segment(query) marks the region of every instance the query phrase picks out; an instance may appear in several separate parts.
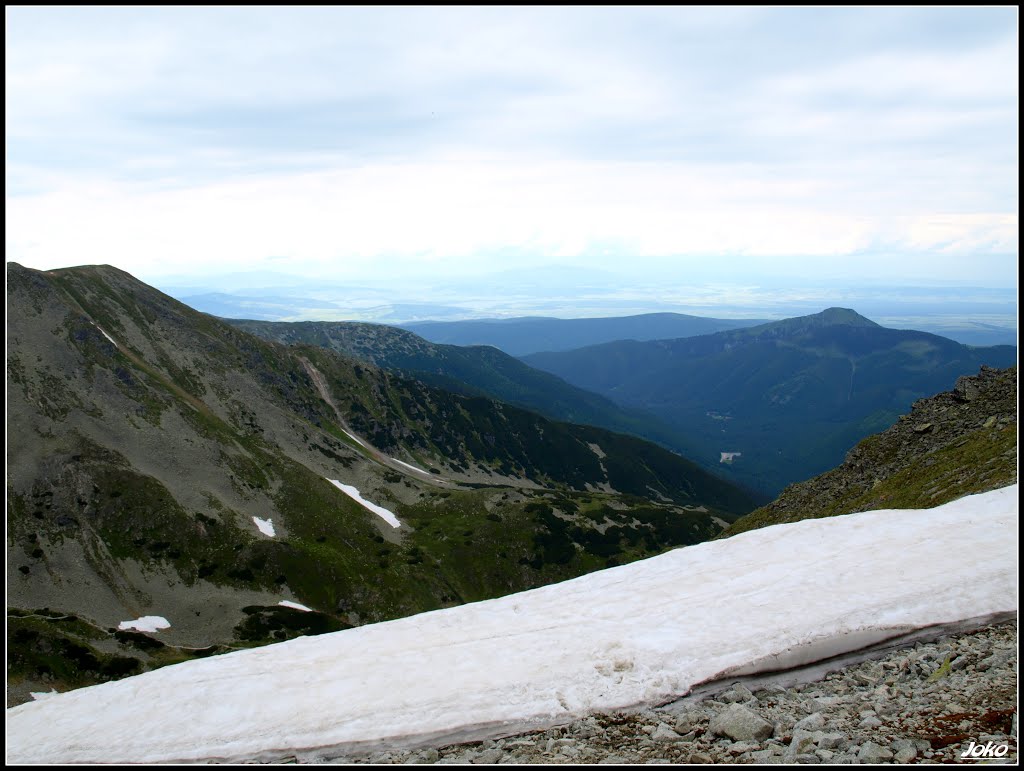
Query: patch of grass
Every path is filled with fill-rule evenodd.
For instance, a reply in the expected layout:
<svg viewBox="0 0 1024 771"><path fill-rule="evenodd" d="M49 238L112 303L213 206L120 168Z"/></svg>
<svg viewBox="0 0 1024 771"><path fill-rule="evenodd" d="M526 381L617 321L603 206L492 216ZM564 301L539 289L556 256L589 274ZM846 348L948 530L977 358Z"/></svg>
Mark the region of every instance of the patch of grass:
<svg viewBox="0 0 1024 771"><path fill-rule="evenodd" d="M272 643L300 636L310 636L328 633L352 627L334 616L314 611L304 611L284 606L247 606L242 609L247 617L235 627L235 635L239 640L249 643Z"/></svg>
<svg viewBox="0 0 1024 771"><path fill-rule="evenodd" d="M791 506L784 509L767 508L759 509L733 525L728 531L728 535L775 524L881 509L925 509L935 507L967 495L984 492L1015 483L1017 479L1017 426L1013 423L1000 428L982 428L932 452L916 457L900 470L870 486L863 484L851 484L822 501L816 496L809 507ZM875 449L881 445L879 437L869 437L857 447L866 450L864 465L870 465L876 457L890 457L890 452L879 456Z"/></svg>
<svg viewBox="0 0 1024 771"><path fill-rule="evenodd" d="M25 680L48 683L63 690L118 679L142 671L142 663L137 657L102 654L89 642L98 638L94 628L87 634L79 634L79 629L47 619L35 617L14 617L9 614L7 636L8 682L19 682Z"/></svg>
<svg viewBox="0 0 1024 771"><path fill-rule="evenodd" d="M1014 483L1016 479L1016 457L1017 431L1016 424L1009 424L1001 430L980 429L957 442L915 460L911 464L867 492L841 504L842 508L859 511L881 508L931 508L967 495L983 492Z"/></svg>

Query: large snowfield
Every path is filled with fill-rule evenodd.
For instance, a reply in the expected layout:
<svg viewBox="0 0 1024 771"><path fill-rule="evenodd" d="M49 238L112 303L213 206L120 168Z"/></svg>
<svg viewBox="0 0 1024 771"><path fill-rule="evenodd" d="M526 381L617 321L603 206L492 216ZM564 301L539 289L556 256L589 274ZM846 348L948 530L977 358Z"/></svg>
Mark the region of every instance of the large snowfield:
<svg viewBox="0 0 1024 771"><path fill-rule="evenodd" d="M475 729L490 731L550 723L596 710L666 702L702 682L748 665L770 669L841 652L914 629L1017 610L1017 485L926 510L880 511L771 527L681 549L660 556L523 593L393 621L188 662L126 679L58 695L7 710L7 759L9 763L131 763L269 758L287 752L411 742L417 738L470 736Z"/></svg>

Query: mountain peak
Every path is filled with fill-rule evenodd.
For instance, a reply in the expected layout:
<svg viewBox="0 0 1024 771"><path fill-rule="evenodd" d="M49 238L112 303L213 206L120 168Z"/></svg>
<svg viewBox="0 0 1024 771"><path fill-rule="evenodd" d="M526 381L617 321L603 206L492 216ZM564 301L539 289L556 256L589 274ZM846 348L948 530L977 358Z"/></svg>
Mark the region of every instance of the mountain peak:
<svg viewBox="0 0 1024 771"><path fill-rule="evenodd" d="M837 307L831 307L824 310L819 313L804 317L809 320L813 319L818 320L825 325L834 325L876 327L881 326L876 323L864 317L852 309Z"/></svg>
<svg viewBox="0 0 1024 771"><path fill-rule="evenodd" d="M876 328L881 329L880 325L864 317L852 309L836 307L830 307L818 313L779 320L757 326L739 330L737 334L741 335L758 337L767 333L771 336L801 334L815 330L832 327L845 327Z"/></svg>

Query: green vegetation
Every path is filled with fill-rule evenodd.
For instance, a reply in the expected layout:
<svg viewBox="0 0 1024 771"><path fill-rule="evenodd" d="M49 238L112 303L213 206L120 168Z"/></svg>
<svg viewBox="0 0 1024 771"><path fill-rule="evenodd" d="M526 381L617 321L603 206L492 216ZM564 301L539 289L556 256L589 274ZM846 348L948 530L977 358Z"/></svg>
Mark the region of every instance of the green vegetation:
<svg viewBox="0 0 1024 771"><path fill-rule="evenodd" d="M944 660L937 670L930 675L927 679L926 683L933 683L948 676L951 671L951 657L948 653Z"/></svg>
<svg viewBox="0 0 1024 771"><path fill-rule="evenodd" d="M841 507L855 512L884 508L931 508L967 495L983 492L1010 484L1015 477L1017 433L1017 425L1009 425L998 431L980 430L958 441L955 445L942 448L922 457L901 471L875 485L871 490L837 504L832 510L837 513Z"/></svg>
<svg viewBox="0 0 1024 771"><path fill-rule="evenodd" d="M7 619L8 632L7 643L8 689L26 685L35 689L64 691L118 679L165 666L226 651L228 647L221 646L193 649L171 646L140 632L100 628L73 615L63 614L45 608L29 611L9 608Z"/></svg>
<svg viewBox="0 0 1024 771"><path fill-rule="evenodd" d="M341 630L351 626L332 616L314 611L307 611L281 606L247 606L242 609L247 618L235 628L235 635L239 640L250 643L267 643L278 642L300 636L312 636Z"/></svg>
<svg viewBox="0 0 1024 771"><path fill-rule="evenodd" d="M134 657L100 652L95 646L96 641L106 639L107 635L72 615L55 613L46 608L32 612L8 610L8 686L27 678L48 684L61 690L83 686L127 676L142 671L141 661Z"/></svg>

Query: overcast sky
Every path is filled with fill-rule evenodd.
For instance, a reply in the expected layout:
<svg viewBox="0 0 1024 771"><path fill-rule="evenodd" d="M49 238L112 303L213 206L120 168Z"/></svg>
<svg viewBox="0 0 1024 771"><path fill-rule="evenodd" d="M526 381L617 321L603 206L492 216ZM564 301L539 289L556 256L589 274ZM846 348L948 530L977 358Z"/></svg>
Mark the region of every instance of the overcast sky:
<svg viewBox="0 0 1024 771"><path fill-rule="evenodd" d="M315 8L7 8L7 258L38 268L109 262L149 281L160 275L268 268L341 278L463 274L558 263L647 273L717 265L723 280L748 269L806 278L942 280L1015 287L1018 240L1018 15L1016 7L919 9Z"/></svg>

